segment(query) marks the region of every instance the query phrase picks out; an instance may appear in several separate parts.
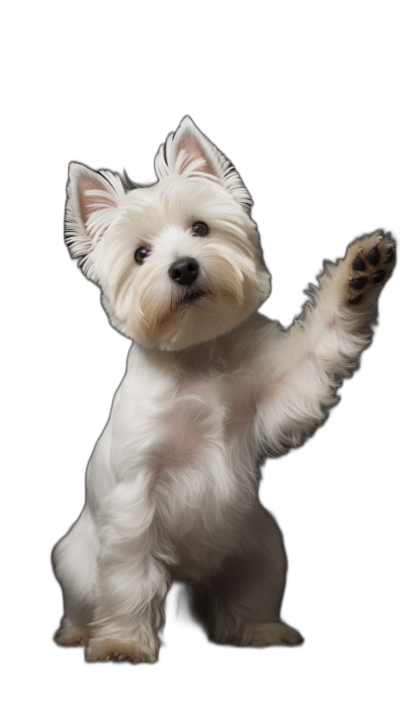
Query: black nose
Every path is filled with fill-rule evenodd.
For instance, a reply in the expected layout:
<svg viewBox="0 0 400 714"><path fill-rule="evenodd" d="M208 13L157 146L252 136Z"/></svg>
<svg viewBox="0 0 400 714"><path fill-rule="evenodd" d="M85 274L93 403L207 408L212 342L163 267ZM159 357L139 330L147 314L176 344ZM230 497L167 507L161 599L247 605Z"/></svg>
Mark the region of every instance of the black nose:
<svg viewBox="0 0 400 714"><path fill-rule="evenodd" d="M182 285L191 285L197 277L199 270L199 266L196 260L192 258L184 258L175 262L170 266L169 273L172 280Z"/></svg>

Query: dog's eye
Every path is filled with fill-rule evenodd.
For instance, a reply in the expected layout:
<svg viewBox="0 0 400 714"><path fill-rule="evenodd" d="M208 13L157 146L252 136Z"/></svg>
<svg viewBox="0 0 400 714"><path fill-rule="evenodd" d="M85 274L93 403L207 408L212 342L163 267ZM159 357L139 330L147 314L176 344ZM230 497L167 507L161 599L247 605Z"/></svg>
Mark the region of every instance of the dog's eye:
<svg viewBox="0 0 400 714"><path fill-rule="evenodd" d="M135 257L135 261L139 264L142 264L147 256L149 255L150 251L146 248L142 246L136 250L134 257Z"/></svg>
<svg viewBox="0 0 400 714"><path fill-rule="evenodd" d="M192 227L192 232L196 235L201 236L205 236L209 233L209 229L207 225L203 222L196 222Z"/></svg>

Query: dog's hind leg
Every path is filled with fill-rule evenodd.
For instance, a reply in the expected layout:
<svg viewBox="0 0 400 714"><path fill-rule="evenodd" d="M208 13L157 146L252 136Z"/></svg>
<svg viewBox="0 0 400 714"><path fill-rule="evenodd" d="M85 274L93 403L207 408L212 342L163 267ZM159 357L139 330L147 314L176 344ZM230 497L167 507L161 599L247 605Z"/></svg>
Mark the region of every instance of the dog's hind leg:
<svg viewBox="0 0 400 714"><path fill-rule="evenodd" d="M95 606L94 583L96 575L96 566L99 546L95 522L86 506L79 518L65 537L60 540L55 547L52 554L53 567L57 578L62 588L64 603L64 615L61 621L60 628L55 635L55 641L59 644L65 646L85 645L88 641L90 634L89 624L92 620Z"/></svg>
<svg viewBox="0 0 400 714"><path fill-rule="evenodd" d="M260 647L271 645L295 645L303 643L303 638L298 631L282 622L280 614L286 579L287 561L281 532L275 520L262 506L258 505L248 522L243 541L243 547L240 553L228 556L220 570L211 574L200 583L191 584L193 610L205 625L211 640L221 644Z"/></svg>

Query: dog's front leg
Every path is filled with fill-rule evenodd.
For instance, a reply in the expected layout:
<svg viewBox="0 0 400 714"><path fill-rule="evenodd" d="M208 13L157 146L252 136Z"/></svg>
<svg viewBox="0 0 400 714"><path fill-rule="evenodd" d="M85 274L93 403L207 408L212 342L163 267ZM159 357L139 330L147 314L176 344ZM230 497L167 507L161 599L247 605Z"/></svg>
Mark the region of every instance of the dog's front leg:
<svg viewBox="0 0 400 714"><path fill-rule="evenodd" d="M127 660L134 662L154 662L157 658L159 645L157 631L163 621L163 602L169 586L167 570L153 554L156 548L155 533L153 526L154 506L149 500L146 479L138 477L131 482L119 484L106 499L102 511L102 525L100 537L100 553L98 565L97 605L89 643L86 650L86 661Z"/></svg>
<svg viewBox="0 0 400 714"><path fill-rule="evenodd" d="M371 342L372 326L377 314L377 302L381 288L391 275L395 262L395 243L389 234L379 231L363 237L349 245L345 258L336 264L326 264L324 273L320 278L320 289L311 288L312 300L306 304L302 315L287 332L276 332L273 337L267 369L261 369L258 405L255 427L266 451L274 455L283 453L292 447L300 445L325 420L329 408L339 401L336 392L344 377L349 377L358 366L361 353Z"/></svg>

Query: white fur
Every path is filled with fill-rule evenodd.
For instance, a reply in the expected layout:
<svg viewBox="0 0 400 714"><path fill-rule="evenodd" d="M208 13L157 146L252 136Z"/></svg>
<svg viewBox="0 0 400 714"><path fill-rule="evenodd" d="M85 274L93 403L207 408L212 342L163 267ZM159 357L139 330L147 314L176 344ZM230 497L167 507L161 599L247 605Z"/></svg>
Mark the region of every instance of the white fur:
<svg viewBox="0 0 400 714"><path fill-rule="evenodd" d="M93 452L87 471L87 501L83 512L67 536L56 547L54 555L55 572L63 587L66 608L61 633L80 626L91 628L87 659L120 658L155 660L158 648L157 631L163 620L163 600L173 577L199 586L216 577L227 561L244 554L247 563L265 558L257 541L259 466L268 454L278 455L299 444L323 422L330 407L337 401L336 388L356 368L361 350L369 343L380 285L372 286L361 304L351 306L348 281L358 245L353 244L345 260L327 267L303 314L287 332L255 311L270 293L270 278L263 261L257 230L249 214L251 199L234 167L187 117L175 135L170 135L156 157L157 184L126 191L119 176L107 171L97 172L72 163L68 190L66 238L73 256L81 257L81 268L101 287L103 303L114 326L135 340L129 354L126 375L115 396L109 420ZM271 644L271 623L279 621L279 595L275 595L277 614L251 617L257 594L233 603L228 616L217 604L209 622L214 639L242 644ZM169 265L183 257L195 258L201 267L197 283L204 295L188 302L192 288L175 285L168 274ZM211 232L203 238L193 234L191 226L197 221L206 222ZM284 587L285 560L277 545L275 564ZM141 266L134 262L134 253L142 245L152 251ZM374 245L383 239L379 233L365 239ZM275 529L264 547L274 549Z"/></svg>

